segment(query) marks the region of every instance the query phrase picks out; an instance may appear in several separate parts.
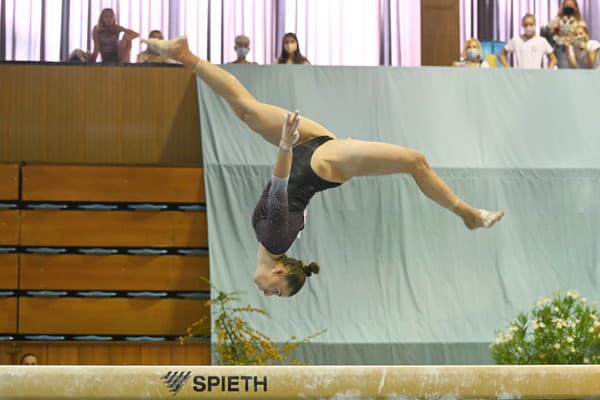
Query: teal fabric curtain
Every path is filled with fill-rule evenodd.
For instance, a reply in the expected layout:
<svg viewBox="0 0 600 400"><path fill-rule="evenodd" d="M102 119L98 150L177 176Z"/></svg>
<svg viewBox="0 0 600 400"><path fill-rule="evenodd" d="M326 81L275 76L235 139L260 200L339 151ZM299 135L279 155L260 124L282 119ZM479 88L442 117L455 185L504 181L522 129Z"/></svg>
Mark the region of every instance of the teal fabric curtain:
<svg viewBox="0 0 600 400"><path fill-rule="evenodd" d="M279 341L328 329L313 344L300 351L297 357L310 364L454 364L491 362L488 350L496 329L503 328L520 312L531 308L539 296L551 294L556 289L575 289L591 301L600 300L600 140L597 109L600 72L588 71L475 70L442 68L227 66L259 100L295 110L323 124L341 138L385 141L424 151L430 163L459 196L476 207L507 210L505 220L492 230L468 231L454 214L437 206L420 193L410 176L362 177L316 196L309 206L307 226L288 254L308 261L318 260L323 272L309 279L306 287L292 299L265 298L252 283L257 243L250 222L254 205L271 172L276 149L239 121L225 103L202 83L198 83L209 224L211 280L222 291L244 291L243 303L263 307L271 313L271 318L257 317L251 323Z"/></svg>

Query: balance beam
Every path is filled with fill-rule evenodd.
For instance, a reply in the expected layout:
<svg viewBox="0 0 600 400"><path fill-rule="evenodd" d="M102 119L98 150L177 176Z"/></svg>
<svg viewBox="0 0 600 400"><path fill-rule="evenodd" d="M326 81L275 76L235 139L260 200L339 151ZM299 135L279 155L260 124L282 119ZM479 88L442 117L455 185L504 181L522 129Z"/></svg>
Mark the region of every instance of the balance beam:
<svg viewBox="0 0 600 400"><path fill-rule="evenodd" d="M551 366L261 366L257 367L177 366L0 366L0 399L226 399L341 399L354 398L387 399L413 397L431 397L454 396L464 398L490 398L556 399L600 397L600 366L578 365Z"/></svg>

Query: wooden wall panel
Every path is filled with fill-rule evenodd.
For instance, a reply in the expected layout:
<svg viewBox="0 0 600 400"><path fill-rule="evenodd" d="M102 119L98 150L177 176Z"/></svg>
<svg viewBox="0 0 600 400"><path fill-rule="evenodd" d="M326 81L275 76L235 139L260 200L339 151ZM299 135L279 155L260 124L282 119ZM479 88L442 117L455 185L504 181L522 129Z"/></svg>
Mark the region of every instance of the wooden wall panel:
<svg viewBox="0 0 600 400"><path fill-rule="evenodd" d="M74 82L82 82L86 68L82 66L74 66L70 68L46 68L47 72L48 99L47 104L47 140L45 161L54 162L83 162L84 158L84 136L83 138L85 116L84 101L84 88L80 85L74 84Z"/></svg>
<svg viewBox="0 0 600 400"><path fill-rule="evenodd" d="M0 161L31 161L100 164L112 163L201 164L201 150L198 103L195 80L189 71L181 67L90 66L34 64L1 64L0 72Z"/></svg>
<svg viewBox="0 0 600 400"><path fill-rule="evenodd" d="M119 163L123 158L120 136L122 131L122 120L125 116L122 112L123 99L120 95L122 85L127 83L123 79L123 73L119 68L102 66L95 66L84 69L81 83L84 93L84 102L85 108L81 111L85 114L84 129L84 161L92 163Z"/></svg>
<svg viewBox="0 0 600 400"><path fill-rule="evenodd" d="M20 210L4 210L0 209L0 246L13 246L19 244L19 226Z"/></svg>
<svg viewBox="0 0 600 400"><path fill-rule="evenodd" d="M111 359L110 357L111 351L119 344L115 342L98 343L100 342L78 342L78 353L76 359L68 360L55 360L49 359L45 362L49 364L62 363L69 363L77 365L110 365ZM59 343L52 343L48 346L59 346ZM141 365L138 363L134 363L130 365ZM133 345L132 343L128 343L126 344ZM149 347L150 343L147 344Z"/></svg>
<svg viewBox="0 0 600 400"><path fill-rule="evenodd" d="M19 254L4 254L0 253L0 290L13 289L19 289L19 284L18 280L19 278Z"/></svg>
<svg viewBox="0 0 600 400"><path fill-rule="evenodd" d="M6 161L10 160L9 143L10 138L9 131L10 121L12 113L13 100L9 94L14 92L12 79L13 71L15 67L9 64L0 64L0 91L0 160Z"/></svg>
<svg viewBox="0 0 600 400"><path fill-rule="evenodd" d="M19 164L0 164L0 200L19 200ZM0 145L2 144L1 133L0 135Z"/></svg>
<svg viewBox="0 0 600 400"><path fill-rule="evenodd" d="M206 212L152 211L65 211L43 210L23 210L21 228L21 245L26 246L93 246L152 247L208 247L208 238Z"/></svg>
<svg viewBox="0 0 600 400"><path fill-rule="evenodd" d="M137 346L121 346L123 347L112 348L110 354L110 364L115 365L128 365L131 361L136 360L141 360L141 348Z"/></svg>
<svg viewBox="0 0 600 400"><path fill-rule="evenodd" d="M190 342L182 345L177 342L145 343L123 342L97 342L13 341L11 342L0 342L0 364L17 364L24 353L32 353L37 356L39 364L44 365L210 365L210 342Z"/></svg>
<svg viewBox="0 0 600 400"><path fill-rule="evenodd" d="M203 291L210 290L209 286L202 278L209 279L209 270L208 255L190 256L178 256L174 255L160 256L110 255L44 255L22 254L21 259L20 287L25 290L90 290L143 291L147 290L162 291ZM2 275L2 255L0 255L0 278Z"/></svg>
<svg viewBox="0 0 600 400"><path fill-rule="evenodd" d="M157 107L158 97L153 95L156 91L155 87L160 79L161 68L131 67L135 74L128 74L126 84L121 87L122 107L121 113L127 118L123 118L122 139L123 156L127 159L126 163L143 163L149 155L154 159L158 159L159 146L157 118L161 110Z"/></svg>
<svg viewBox="0 0 600 400"><path fill-rule="evenodd" d="M159 127L159 158L162 163L175 163L181 160L197 160L202 163L200 132L200 122L197 89L196 84L196 77L186 70L175 70L171 73L163 75L157 83L157 97L159 110L157 123Z"/></svg>
<svg viewBox="0 0 600 400"><path fill-rule="evenodd" d="M17 297L0 297L0 333L17 333Z"/></svg>
<svg viewBox="0 0 600 400"><path fill-rule="evenodd" d="M45 349L45 360L56 360L63 365L70 362L68 360L78 360L78 346L77 342L66 342L60 346L47 346ZM41 360L38 360L38 363L41 363Z"/></svg>
<svg viewBox="0 0 600 400"><path fill-rule="evenodd" d="M9 121L9 136L8 145L9 151L8 160L17 161L26 158L31 161L45 160L46 154L46 125L47 117L46 100L47 88L46 73L47 67L39 65L21 65L14 67L12 75L12 92L9 94L2 91L2 96L9 96L12 103Z"/></svg>
<svg viewBox="0 0 600 400"><path fill-rule="evenodd" d="M171 354L163 349L158 347L140 349L139 358L141 365L169 365L171 361Z"/></svg>
<svg viewBox="0 0 600 400"><path fill-rule="evenodd" d="M20 297L19 302L19 334L87 334L110 335L185 335L188 327L195 321L207 315L209 311L205 300L173 299L83 298L46 298Z"/></svg>
<svg viewBox="0 0 600 400"><path fill-rule="evenodd" d="M449 66L460 58L460 12L458 0L421 0L421 64L425 66Z"/></svg>
<svg viewBox="0 0 600 400"><path fill-rule="evenodd" d="M22 168L23 182L23 199L27 201L61 201L120 202L161 202L184 203L205 203L203 169L199 167L145 167L123 166L89 166L79 165L75 166L57 165L27 165Z"/></svg>

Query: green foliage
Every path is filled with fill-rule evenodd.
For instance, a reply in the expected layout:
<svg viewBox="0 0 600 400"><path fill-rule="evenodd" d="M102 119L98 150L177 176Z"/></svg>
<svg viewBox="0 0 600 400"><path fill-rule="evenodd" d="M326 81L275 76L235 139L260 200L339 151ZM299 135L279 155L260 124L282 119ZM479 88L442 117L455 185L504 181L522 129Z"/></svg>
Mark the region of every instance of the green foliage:
<svg viewBox="0 0 600 400"><path fill-rule="evenodd" d="M312 339L324 332L324 330L303 339L292 337L282 344L277 344L267 335L251 327L243 317L248 314L259 314L269 316L264 309L249 306L243 307L238 307L232 304L239 302L239 292L227 293L217 290L218 296L206 302L206 306L211 307L211 313L213 324L213 334L216 338L215 355L212 363L216 365L270 365L290 363L295 364L301 364L292 358L292 351L304 344L310 343ZM210 336L211 330L211 321L208 316L194 323L188 330L188 334L183 340L201 336Z"/></svg>
<svg viewBox="0 0 600 400"><path fill-rule="evenodd" d="M496 341L490 345L491 353L493 358L497 364L600 364L600 317L595 306L591 305L575 291L568 291L563 294L557 290L551 298L541 296L532 310L528 313L520 313L505 331L496 331Z"/></svg>

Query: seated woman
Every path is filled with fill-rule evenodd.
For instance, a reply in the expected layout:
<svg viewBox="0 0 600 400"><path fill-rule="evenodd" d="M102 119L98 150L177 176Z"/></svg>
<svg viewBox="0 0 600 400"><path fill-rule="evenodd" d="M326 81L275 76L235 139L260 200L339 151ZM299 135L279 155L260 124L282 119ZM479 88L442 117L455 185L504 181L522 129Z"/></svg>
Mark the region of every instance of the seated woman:
<svg viewBox="0 0 600 400"><path fill-rule="evenodd" d="M130 61L132 40L140 36L139 34L129 29L123 27L117 24L114 11L110 8L102 9L97 25L93 29L92 35L93 39L93 50L91 60L95 61L99 53L101 54L103 63L125 63ZM119 40L120 33L123 33L123 37Z"/></svg>
<svg viewBox="0 0 600 400"><path fill-rule="evenodd" d="M306 264L285 255L304 226L304 211L315 193L339 186L353 177L395 174L410 174L421 191L436 203L458 215L469 229L492 226L504 216L503 210L493 212L474 208L463 201L447 186L433 170L422 153L411 149L393 144L347 139L337 139L334 134L319 124L307 118L302 118L279 107L259 102L248 91L232 74L219 67L199 58L190 52L186 38L182 37L171 41L149 39L144 41L157 52L180 62L195 73L213 90L225 99L239 118L271 144L279 147L271 178L265 187L252 216L252 222L259 243L258 247L255 283L266 296L273 295L288 297L298 292L304 284L306 277L320 270L316 263Z"/></svg>

